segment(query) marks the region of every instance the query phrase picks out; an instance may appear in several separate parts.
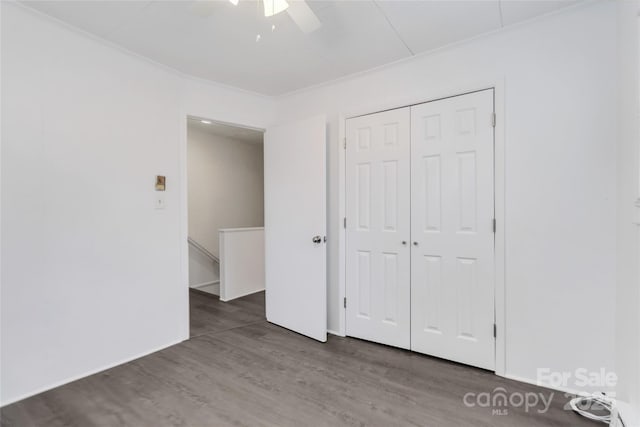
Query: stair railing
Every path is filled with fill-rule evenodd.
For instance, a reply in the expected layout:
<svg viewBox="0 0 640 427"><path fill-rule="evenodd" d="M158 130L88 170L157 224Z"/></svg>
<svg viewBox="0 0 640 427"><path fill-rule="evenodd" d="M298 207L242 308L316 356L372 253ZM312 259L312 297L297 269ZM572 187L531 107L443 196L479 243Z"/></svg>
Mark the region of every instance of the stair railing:
<svg viewBox="0 0 640 427"><path fill-rule="evenodd" d="M220 263L219 258L214 255L203 246L193 239L192 237L188 236L188 243L191 245L200 252L209 258L213 261L219 264Z"/></svg>

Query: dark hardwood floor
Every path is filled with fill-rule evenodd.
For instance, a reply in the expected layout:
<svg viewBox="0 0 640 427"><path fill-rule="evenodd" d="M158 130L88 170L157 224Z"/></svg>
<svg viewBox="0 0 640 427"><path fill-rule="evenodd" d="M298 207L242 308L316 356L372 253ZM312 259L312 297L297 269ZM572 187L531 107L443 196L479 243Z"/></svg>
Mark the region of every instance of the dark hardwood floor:
<svg viewBox="0 0 640 427"><path fill-rule="evenodd" d="M556 391L548 412L540 413L542 403L528 410L523 407L467 407L463 399L467 393L491 393L500 386L508 394L542 393L546 399L552 391L498 377L489 372L389 347L355 339L330 336L327 343L320 343L266 322L264 318L264 293L256 294L224 304L215 297L191 291L191 339L164 350L2 408L1 426L154 426L374 426L567 426L596 425L563 408L568 398ZM468 395L467 402L477 401Z"/></svg>

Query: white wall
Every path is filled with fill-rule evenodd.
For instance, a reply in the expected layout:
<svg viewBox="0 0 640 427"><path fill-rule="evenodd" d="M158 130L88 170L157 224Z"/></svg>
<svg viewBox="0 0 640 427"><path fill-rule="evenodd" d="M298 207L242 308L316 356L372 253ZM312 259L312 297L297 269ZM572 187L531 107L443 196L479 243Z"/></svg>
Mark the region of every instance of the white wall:
<svg viewBox="0 0 640 427"><path fill-rule="evenodd" d="M635 408L636 423L631 425L640 425L640 274L639 267L640 255L639 248L640 228L633 223L640 221L640 206L635 207L635 201L640 198L640 189L637 184L640 177L639 163L640 125L640 70L639 65L640 35L638 26L640 7L640 1L618 1L618 133L617 157L618 161L617 176L618 182L617 205L617 238L618 268L616 319L616 367L619 378L618 397Z"/></svg>
<svg viewBox="0 0 640 427"><path fill-rule="evenodd" d="M248 228L220 229L220 300L225 302L261 291L265 291L265 235L263 227L252 227Z"/></svg>
<svg viewBox="0 0 640 427"><path fill-rule="evenodd" d="M430 99L473 86L474 82L504 80L506 116L497 118L505 123L506 159L506 375L536 381L537 367L572 372L579 367L595 370L600 368L613 369L615 287L616 155L615 147L616 123L616 6L612 3L598 3L566 12L364 74L280 98L278 120L282 122L319 113L326 113L329 118L329 314L329 328L339 332L340 291L338 285L338 234L342 223L338 215L338 153L342 146L338 139L339 113L365 112Z"/></svg>
<svg viewBox="0 0 640 427"><path fill-rule="evenodd" d="M188 338L187 249L187 218L179 206L186 206L186 171L180 169L180 160L186 158L186 113L263 128L273 119L273 101L267 98L188 78L106 44L12 3L2 1L2 144L1 399L2 405ZM166 210L154 210L154 175L167 175Z"/></svg>
<svg viewBox="0 0 640 427"><path fill-rule="evenodd" d="M189 235L214 255L219 256L219 230L223 228L260 227L264 225L264 191L263 144L231 139L210 133L194 126L188 126L188 165Z"/></svg>

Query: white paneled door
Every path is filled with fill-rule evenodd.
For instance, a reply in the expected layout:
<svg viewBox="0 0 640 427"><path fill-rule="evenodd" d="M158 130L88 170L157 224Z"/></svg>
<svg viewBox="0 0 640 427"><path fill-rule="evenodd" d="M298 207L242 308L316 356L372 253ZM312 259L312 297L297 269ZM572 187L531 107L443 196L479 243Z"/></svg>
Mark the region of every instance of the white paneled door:
<svg viewBox="0 0 640 427"><path fill-rule="evenodd" d="M347 335L404 348L410 347L410 165L410 111L408 107L347 120L346 177L347 218L346 222L347 286L346 327Z"/></svg>
<svg viewBox="0 0 640 427"><path fill-rule="evenodd" d="M493 370L495 364L494 347L494 164L493 89L422 104L411 108L411 142L412 196L411 219L412 247L411 270L411 348L416 351L483 368Z"/></svg>
<svg viewBox="0 0 640 427"><path fill-rule="evenodd" d="M326 118L321 116L267 129L264 142L265 266L266 316L268 321L321 341L326 341L327 319L326 242Z"/></svg>
<svg viewBox="0 0 640 427"><path fill-rule="evenodd" d="M404 348L487 369L494 370L494 159L493 90L486 90L347 120L346 175L346 335Z"/></svg>

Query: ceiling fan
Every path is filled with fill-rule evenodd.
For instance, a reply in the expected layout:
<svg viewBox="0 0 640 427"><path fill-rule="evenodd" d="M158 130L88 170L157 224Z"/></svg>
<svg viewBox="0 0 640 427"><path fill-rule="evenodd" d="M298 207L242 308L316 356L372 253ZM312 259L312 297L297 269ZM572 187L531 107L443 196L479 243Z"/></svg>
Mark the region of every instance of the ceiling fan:
<svg viewBox="0 0 640 427"><path fill-rule="evenodd" d="M299 28L303 32L307 34L311 33L319 29L322 24L316 15L305 0L259 0L263 3L264 9L264 17L270 17L285 11ZM196 1L196 7L198 14L206 16L213 13L214 2L206 1ZM238 5L240 0L229 0L234 6Z"/></svg>
<svg viewBox="0 0 640 427"><path fill-rule="evenodd" d="M287 8L285 5L284 8L292 19L301 30L307 34L315 31L320 28L322 24L311 8L309 6L305 0L290 0ZM274 6L273 7L274 14L279 12L275 12L275 3L287 4L287 0L262 0L265 4L265 16L266 14L267 8L266 4L273 2Z"/></svg>

